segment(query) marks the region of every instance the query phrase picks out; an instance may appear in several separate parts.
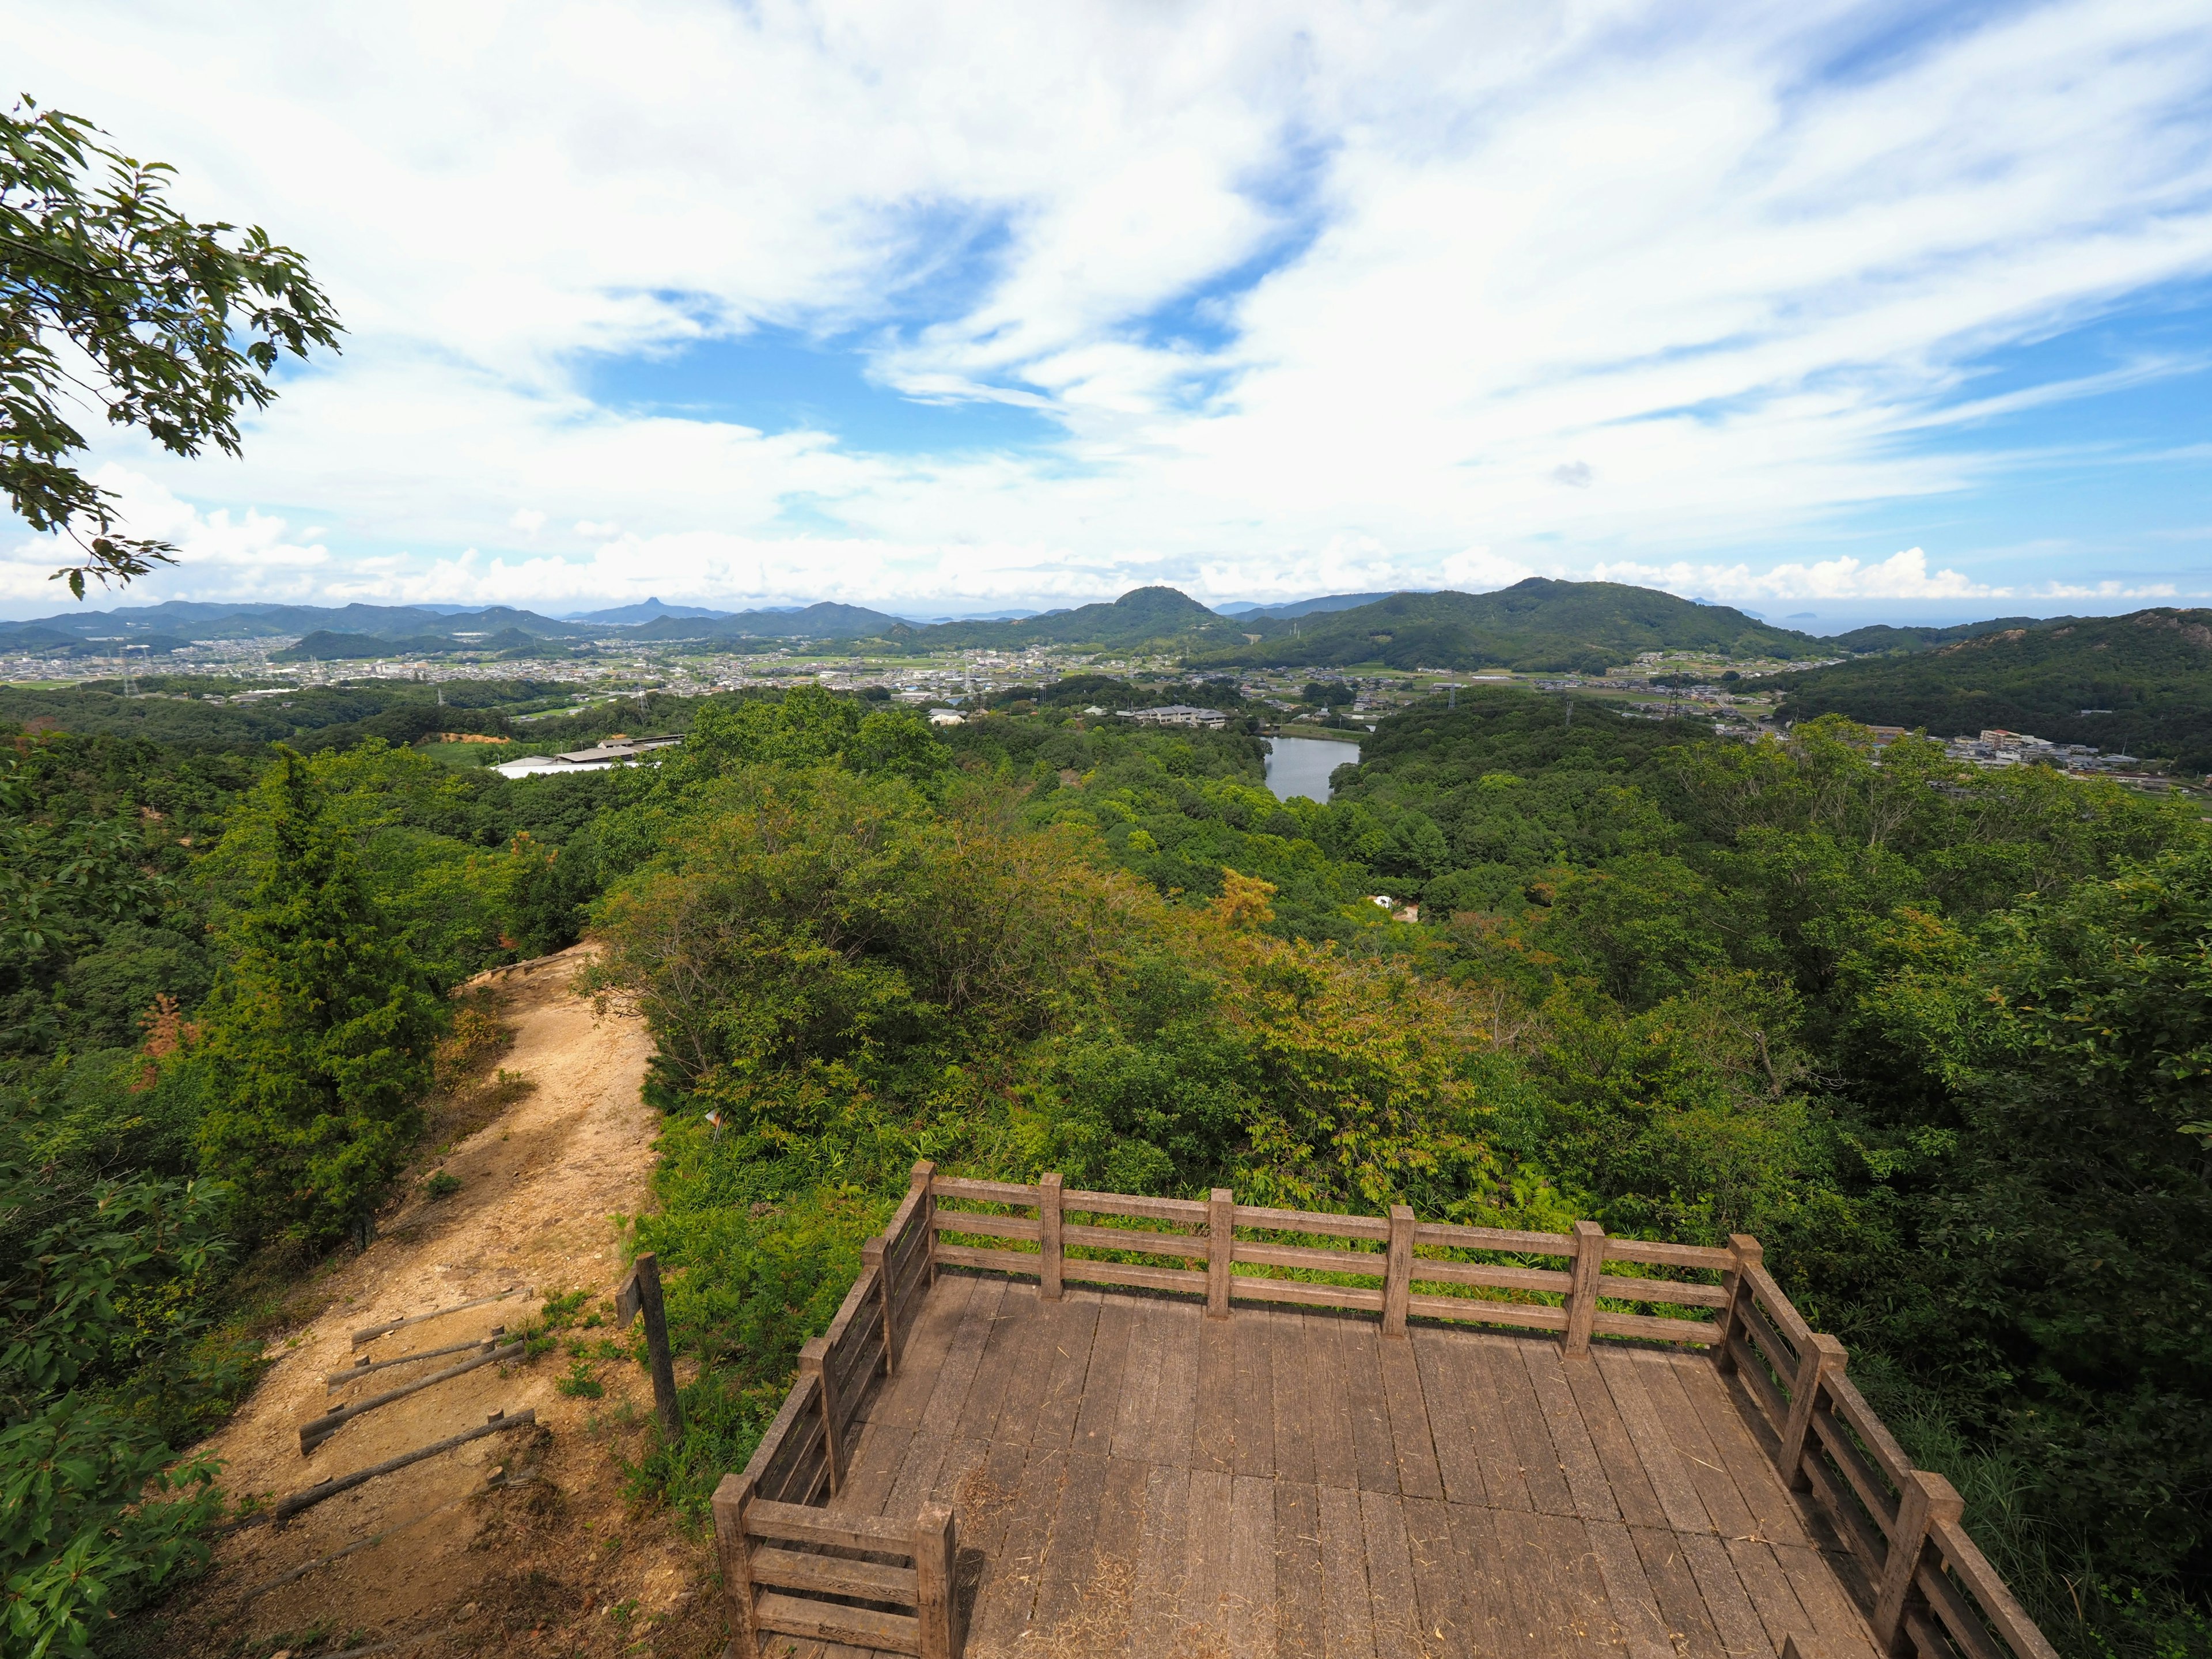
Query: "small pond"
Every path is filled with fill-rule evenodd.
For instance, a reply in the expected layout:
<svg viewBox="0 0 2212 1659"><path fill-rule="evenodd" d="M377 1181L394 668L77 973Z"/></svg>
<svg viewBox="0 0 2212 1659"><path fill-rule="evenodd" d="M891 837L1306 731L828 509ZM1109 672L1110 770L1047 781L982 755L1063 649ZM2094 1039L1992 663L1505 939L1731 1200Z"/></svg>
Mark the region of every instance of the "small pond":
<svg viewBox="0 0 2212 1659"><path fill-rule="evenodd" d="M1280 799L1299 795L1325 803L1330 797L1329 778L1337 767L1358 763L1361 754L1358 743L1329 739L1278 737L1268 740L1269 750L1265 761L1267 786Z"/></svg>

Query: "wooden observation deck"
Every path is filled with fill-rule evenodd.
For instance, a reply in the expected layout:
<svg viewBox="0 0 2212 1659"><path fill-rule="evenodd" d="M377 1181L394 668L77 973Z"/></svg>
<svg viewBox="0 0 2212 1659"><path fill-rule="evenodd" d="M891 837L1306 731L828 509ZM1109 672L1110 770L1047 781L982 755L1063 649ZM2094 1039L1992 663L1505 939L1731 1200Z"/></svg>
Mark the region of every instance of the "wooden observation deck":
<svg viewBox="0 0 2212 1659"><path fill-rule="evenodd" d="M799 1380L745 1473L725 1478L714 1505L736 1659L844 1659L872 1653L1204 1659L1270 1656L1547 1658L1620 1651L1633 1658L2053 1659L2052 1651L1959 1524L1959 1499L1942 1478L1914 1469L1847 1379L1841 1346L1809 1330L1741 1237L1724 1249L1610 1239L1591 1224L1554 1236L1305 1212L1073 1191L941 1177L926 1164L827 1334L807 1345Z"/></svg>

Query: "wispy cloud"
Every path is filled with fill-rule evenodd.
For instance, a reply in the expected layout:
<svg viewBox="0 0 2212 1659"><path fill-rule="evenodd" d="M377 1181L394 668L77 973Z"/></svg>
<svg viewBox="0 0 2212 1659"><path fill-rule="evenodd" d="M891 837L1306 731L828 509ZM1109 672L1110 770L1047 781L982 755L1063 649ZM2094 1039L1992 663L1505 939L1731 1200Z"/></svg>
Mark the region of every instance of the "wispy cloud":
<svg viewBox="0 0 2212 1659"><path fill-rule="evenodd" d="M248 527L313 521L317 560L194 557L149 594L259 589L536 602L640 596L951 602L1089 598L1142 576L1218 597L1589 573L1747 597L1999 598L2033 589L2037 572L1984 569L1953 553L1776 557L1759 550L1822 542L1868 506L1980 500L2017 466L1989 424L2198 370L2206 352L2172 345L1992 384L1990 354L2049 338L2148 291L2212 274L2212 154L2194 117L2212 82L2212 23L2187 0L2073 1L1985 14L1896 54L1867 50L1894 10L1810 0L1702 15L1647 0L1384 10L1330 0L1151 9L1101 3L969 15L929 5L667 1L337 11L266 4L216 9L0 0L19 81L180 167L179 190L194 211L264 223L310 254L354 329L343 359L299 375L250 434L246 463L183 466L113 438L106 452L212 545L244 546ZM1013 403L1048 416L1058 440L1018 448L880 452L841 434L834 407L795 429L595 403L582 367L769 328L859 356L872 381L916 398Z"/></svg>

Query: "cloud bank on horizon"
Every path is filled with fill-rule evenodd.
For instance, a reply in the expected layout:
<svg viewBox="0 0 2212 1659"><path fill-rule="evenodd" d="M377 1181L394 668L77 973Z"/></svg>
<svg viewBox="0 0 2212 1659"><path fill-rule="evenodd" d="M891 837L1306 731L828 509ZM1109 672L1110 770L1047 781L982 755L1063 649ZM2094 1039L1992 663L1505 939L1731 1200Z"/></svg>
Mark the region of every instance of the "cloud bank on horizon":
<svg viewBox="0 0 2212 1659"><path fill-rule="evenodd" d="M133 153L172 161L188 211L265 227L307 254L352 331L343 356L296 373L248 431L245 461L178 462L122 433L100 437L98 476L184 558L128 597L505 603L553 609L659 597L727 607L831 599L915 610L1079 602L1164 580L1206 600L1595 576L1733 601L1907 599L2118 608L2212 593L2212 137L2198 118L2212 84L2212 20L2196 0L1935 7L1816 0L1700 9L1647 0L1390 9L1328 1L947 13L941 6L699 0L328 9L0 0L18 82L42 102L89 115ZM57 547L17 526L0 543L0 611L58 609Z"/></svg>

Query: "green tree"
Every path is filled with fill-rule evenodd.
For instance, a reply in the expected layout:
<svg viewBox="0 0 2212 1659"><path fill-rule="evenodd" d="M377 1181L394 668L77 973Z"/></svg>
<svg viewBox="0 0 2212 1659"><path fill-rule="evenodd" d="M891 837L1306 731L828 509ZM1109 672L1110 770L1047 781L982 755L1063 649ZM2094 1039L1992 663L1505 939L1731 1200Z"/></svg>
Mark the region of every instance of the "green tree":
<svg viewBox="0 0 2212 1659"><path fill-rule="evenodd" d="M267 379L284 351L303 358L313 346L335 346L340 325L301 258L258 228L188 221L162 198L169 167L137 161L102 144L89 122L26 100L0 118L0 489L33 531L69 534L83 550L83 561L56 572L82 599L87 574L125 583L170 556L168 544L118 534L114 496L84 477L73 463L88 441L61 412L64 398L87 390L104 404L110 423L140 428L174 454L195 457L210 441L228 454L240 452L236 418L243 407L264 408L276 395Z"/></svg>
<svg viewBox="0 0 2212 1659"><path fill-rule="evenodd" d="M284 1234L316 1245L351 1231L361 1236L420 1121L416 1103L429 1084L432 1046L442 1013L422 971L374 902L349 839L332 821L323 789L297 753L283 749L237 830L256 882L251 897L224 924L221 939L230 953L204 1012L199 1062L208 1068L214 1104L199 1132L204 1166L234 1183L248 1237Z"/></svg>

